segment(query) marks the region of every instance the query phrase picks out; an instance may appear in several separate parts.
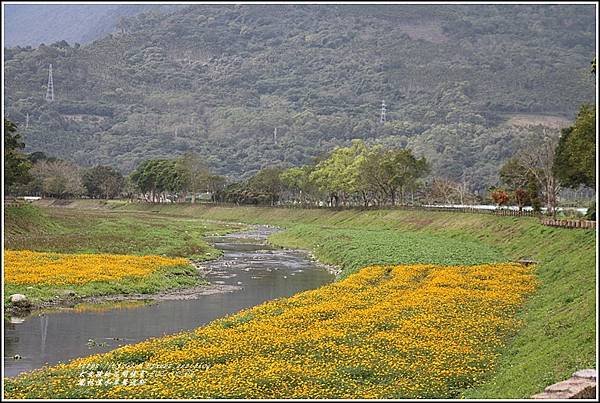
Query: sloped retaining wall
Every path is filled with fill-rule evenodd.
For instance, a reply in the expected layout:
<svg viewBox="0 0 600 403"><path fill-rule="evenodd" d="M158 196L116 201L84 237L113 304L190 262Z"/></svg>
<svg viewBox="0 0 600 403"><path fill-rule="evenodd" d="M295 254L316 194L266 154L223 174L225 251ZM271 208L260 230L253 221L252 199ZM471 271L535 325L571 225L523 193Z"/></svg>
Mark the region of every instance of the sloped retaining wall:
<svg viewBox="0 0 600 403"><path fill-rule="evenodd" d="M563 220L548 218L542 218L541 223L542 225L558 227L569 228L574 228L595 229L596 227L596 222L588 220Z"/></svg>
<svg viewBox="0 0 600 403"><path fill-rule="evenodd" d="M596 399L596 379L597 373L595 369L584 369L574 373L572 377L568 379L549 386L545 388L544 392L535 395L530 398L535 399Z"/></svg>

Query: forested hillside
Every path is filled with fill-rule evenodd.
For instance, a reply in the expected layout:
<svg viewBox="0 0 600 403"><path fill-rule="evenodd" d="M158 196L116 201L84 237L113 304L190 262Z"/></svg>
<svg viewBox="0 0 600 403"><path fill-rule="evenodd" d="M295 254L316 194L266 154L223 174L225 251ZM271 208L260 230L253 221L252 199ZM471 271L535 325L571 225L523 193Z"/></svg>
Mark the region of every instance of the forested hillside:
<svg viewBox="0 0 600 403"><path fill-rule="evenodd" d="M244 178L269 165L291 166L309 163L340 145L348 145L353 138L412 148L417 156L427 156L435 175L467 181L475 190L496 182L498 167L525 143L530 134L529 129L508 122L551 121L561 124L573 120L582 102L595 102L593 78L588 74L595 49L595 15L593 5L435 5L189 5L164 14L152 11L121 21L116 33L82 46L61 42L36 48L5 48L5 104L7 117L18 123L29 152L38 150L85 165L100 164L117 165L127 174L142 160L194 151L206 156L207 163L218 173ZM53 65L55 102L45 100L49 63ZM387 122L379 124L381 100L387 104Z"/></svg>

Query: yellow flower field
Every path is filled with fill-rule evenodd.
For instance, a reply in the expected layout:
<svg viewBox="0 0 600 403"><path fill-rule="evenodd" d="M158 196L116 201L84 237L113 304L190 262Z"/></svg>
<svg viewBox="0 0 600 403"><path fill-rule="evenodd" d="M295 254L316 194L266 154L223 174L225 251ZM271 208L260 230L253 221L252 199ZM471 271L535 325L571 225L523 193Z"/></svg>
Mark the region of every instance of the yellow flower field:
<svg viewBox="0 0 600 403"><path fill-rule="evenodd" d="M475 266L441 266L427 265L367 267L341 281L288 298L272 301L217 321L199 329L120 348L109 353L92 356L61 365L36 371L5 382L5 393L7 398L73 398L77 397L110 398L443 398L458 397L461 390L480 381L493 369L500 349L521 323L514 317L527 295L535 289L536 281L531 269L518 264L492 264Z"/></svg>
<svg viewBox="0 0 600 403"><path fill-rule="evenodd" d="M178 258L167 258L159 256L141 256L98 254L68 254L35 252L25 250L21 251L5 250L5 265L4 280L6 284L31 285L35 284L56 285L79 285L99 281L110 281L117 280L127 277L140 277L149 275L160 267L189 264L186 259Z"/></svg>

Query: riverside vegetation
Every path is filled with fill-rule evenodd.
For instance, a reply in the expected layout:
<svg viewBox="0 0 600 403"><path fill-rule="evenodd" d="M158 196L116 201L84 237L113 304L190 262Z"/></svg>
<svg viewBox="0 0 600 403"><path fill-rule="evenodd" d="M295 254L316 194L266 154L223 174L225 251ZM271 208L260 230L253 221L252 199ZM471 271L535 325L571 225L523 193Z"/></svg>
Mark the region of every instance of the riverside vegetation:
<svg viewBox="0 0 600 403"><path fill-rule="evenodd" d="M413 398L455 397L465 387L479 380L493 368L498 348L503 345L505 337L517 328L519 323L513 316L526 295L534 289L535 281L530 270L517 263L458 267L425 265L368 267L340 282L294 296L273 301L214 322L197 330L152 340L33 373L8 383L5 393L12 398L32 398L52 395L57 398ZM101 377L81 377L82 368L94 368L94 373L102 372ZM162 366L177 368L162 375L153 370ZM141 385L134 374L146 371ZM119 377L130 378L124 385Z"/></svg>
<svg viewBox="0 0 600 403"><path fill-rule="evenodd" d="M112 294L153 293L167 289L186 287L206 283L189 261L213 260L222 253L202 240L204 236L224 234L239 229L240 225L211 223L204 220L187 219L163 216L159 217L136 213L112 214L106 210L87 211L84 215L80 211L69 209L40 209L27 205L17 207L7 207L5 211L5 288L4 296L5 306L10 307L9 295L17 293L27 295L35 306L51 301L56 302L74 296L78 298Z"/></svg>
<svg viewBox="0 0 600 403"><path fill-rule="evenodd" d="M285 397L528 397L576 370L595 365L595 232L542 227L535 219L385 209L386 205L485 202L488 191L498 207L510 202L554 214L561 185L588 194L595 189L595 114L594 97L595 57L594 16L591 5L463 6L278 5L191 5L123 15L113 32L85 45L63 42L5 49L6 98L4 181L9 195L104 198L119 197L150 201L192 201L192 205L154 205L112 202L110 211L78 200L79 209L39 209L29 206L6 210L7 287L26 288L39 302L56 292L80 293L147 292L201 281L185 261L214 258L220 254L199 238L240 227L206 220L270 224L288 228L269 239L276 246L309 249L322 261L342 268L338 283L246 310L193 331L128 346L105 354L27 373L4 383L7 397ZM332 208L309 210L197 206L194 198L209 196L213 201ZM168 365L146 383L123 384L151 364ZM49 103L44 97L49 65L53 65L55 89ZM104 379L85 379L87 366L103 372ZM115 365L126 379L105 384ZM83 262L97 263L100 258L113 269L101 272ZM540 262L532 268L511 263L524 257ZM378 211L336 210L340 207L379 206ZM65 270L51 276L54 263L65 263ZM388 105L385 122L378 119L384 101ZM174 365L190 366L183 374Z"/></svg>
<svg viewBox="0 0 600 403"><path fill-rule="evenodd" d="M141 256L98 254L66 254L5 250L4 292L5 298L13 294L26 294L33 304L68 296L86 297L111 294L152 293L165 289L197 285L204 281L186 258L167 258L159 256Z"/></svg>
<svg viewBox="0 0 600 403"><path fill-rule="evenodd" d="M126 214L146 214L191 219L212 219L280 225L290 230L271 236L271 242L281 246L311 249L320 260L341 266L343 279L333 285L266 304L217 321L204 328L119 349L114 352L28 373L5 383L8 397L44 397L51 388L53 396L74 397L96 396L191 397L275 397L279 387L291 396L316 397L527 397L578 369L595 365L595 271L595 240L593 231L574 231L540 226L536 219L385 209L369 211L306 210L241 207L234 208L193 205L152 205L123 203L113 210ZM78 365L89 364L109 372L113 365L124 364L127 368L167 362L191 365L200 362L212 365L201 373L190 370L195 377L178 376L174 368L143 386L103 386L81 388ZM228 386L217 381L243 367L248 381L232 381ZM338 352L339 361L325 360L311 352L325 351L326 346ZM427 333L422 337L402 336L403 332L418 323ZM505 263L525 257L540 261L534 268ZM300 332L277 342L277 332L289 332L288 318ZM354 289L361 298L339 305L348 289ZM412 307L404 292L411 293L420 303ZM412 383L404 382L417 369L420 375ZM449 346L453 342L463 354L453 355ZM445 381L439 382L427 375L429 369ZM526 295L530 295L522 309L518 309ZM311 329L314 337L300 335ZM430 359L434 351L440 362ZM449 302L437 306L435 300Z"/></svg>

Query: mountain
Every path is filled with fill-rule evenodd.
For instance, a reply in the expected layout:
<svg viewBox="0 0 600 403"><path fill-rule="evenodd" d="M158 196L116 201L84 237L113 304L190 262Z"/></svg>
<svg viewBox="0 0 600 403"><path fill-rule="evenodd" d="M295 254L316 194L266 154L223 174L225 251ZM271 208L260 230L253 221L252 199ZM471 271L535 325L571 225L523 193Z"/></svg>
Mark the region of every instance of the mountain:
<svg viewBox="0 0 600 403"><path fill-rule="evenodd" d="M29 151L40 150L84 165L111 164L128 173L143 159L180 154L190 149L204 155L212 169L235 178L246 177L269 165L290 166L304 164L355 137L395 146L408 146L433 162L434 174L467 181L476 190L495 182L498 166L520 148L530 131L522 125L549 122L562 127L573 120L581 102L595 102L593 77L588 73L595 50L595 13L593 5L189 5L161 12L154 9L120 21L116 32L83 46L60 42L35 48L5 48L5 111L19 125ZM53 64L55 102L45 101L48 65ZM379 124L382 99L387 104L386 123Z"/></svg>

